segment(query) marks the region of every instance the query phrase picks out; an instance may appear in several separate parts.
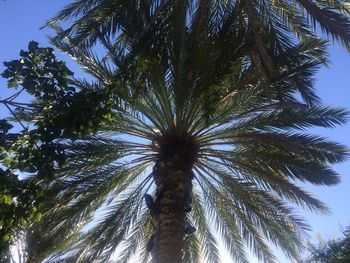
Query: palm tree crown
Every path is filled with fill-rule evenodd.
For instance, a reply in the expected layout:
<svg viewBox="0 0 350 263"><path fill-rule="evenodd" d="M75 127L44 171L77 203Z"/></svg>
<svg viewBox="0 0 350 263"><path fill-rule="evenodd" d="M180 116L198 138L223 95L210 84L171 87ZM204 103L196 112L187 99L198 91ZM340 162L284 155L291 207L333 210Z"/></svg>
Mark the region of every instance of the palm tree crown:
<svg viewBox="0 0 350 263"><path fill-rule="evenodd" d="M114 109L112 121L101 125L100 130L96 135L73 141L61 140L68 154L68 166L58 172L60 177L47 190L57 198L49 207L41 224L33 227L37 230L28 236L39 241L32 249L32 262L39 261L48 256L59 258L63 255L77 262L125 262L135 253L147 262L147 243L152 233L152 219L143 198L146 193L156 197L160 182L154 167L184 167L191 182L191 211L187 214L188 219L197 229L196 233L185 238L183 246L183 262L219 262L217 238L223 241L230 254L238 262L248 262L244 246L249 247L262 261L273 262L274 258L266 242L271 242L281 248L288 256L297 258L308 226L293 212L286 202L291 202L309 210L324 213L328 211L325 205L292 182L299 181L323 185L330 185L338 183L338 177L327 165L343 161L346 156L346 148L320 137L298 132L308 127L332 127L345 121L347 115L343 110L316 105L308 106L294 98L300 76L286 73L283 79L271 86L268 94L261 88L259 82L227 96L227 86L239 86L240 76L224 75L215 90L197 90L190 92L181 88L173 75L159 65L140 72L148 77L144 79L145 90L139 89L137 97L127 89L131 88L123 82L115 82L117 78L110 77L109 82L99 82L95 85L79 82L82 89L107 89L114 85L119 93L114 99L117 103ZM304 70L299 74L306 74L303 83L309 85L311 72L323 61L323 46L319 43L310 42L296 46L289 52L302 54L298 62ZM96 60L84 60L84 50L77 47L71 51L71 55L79 55L78 60L88 66L93 63L97 68L104 65ZM214 93L212 102L215 107L208 112L205 104L211 92ZM255 74L251 65L244 68L251 76ZM117 261L113 259L113 252L122 250ZM285 99L279 100L282 85ZM242 63L245 59L234 59Z"/></svg>
<svg viewBox="0 0 350 263"><path fill-rule="evenodd" d="M332 185L338 183L338 176L328 165L344 161L347 156L346 147L323 138L302 132L306 127L331 127L344 123L347 115L344 110L322 106L313 90L312 77L315 70L326 62L325 42L316 38L307 25L307 18L302 17L297 6L288 2L252 1L76 1L50 22L59 35L51 40L55 46L68 53L95 79L92 83L76 80L71 80L79 89L107 91L115 105L109 122L102 123L97 134L73 141L61 139L68 156L68 166L58 171L59 176L46 191L56 197L48 207L41 224L33 225L33 233L28 233L28 240L40 240L30 249L31 262L38 262L49 257L51 261L65 259L77 262L125 262L135 255L146 262L157 257L159 263L163 262L170 242L184 262L220 262L217 240L221 240L232 257L238 262L248 262L245 250L246 245L262 262L274 262L274 257L268 245L269 241L281 248L287 256L297 259L308 227L293 211L288 202L312 211L326 213L326 206L301 188L294 182L307 182L320 185ZM348 46L348 20L338 13L321 7L329 2L298 1L324 29ZM55 23L71 16L80 17L66 31ZM287 32L291 28L304 40L293 44ZM182 240L188 225L198 229L193 235L186 235L183 241L171 243L173 239ZM339 28L327 21L333 17L341 22ZM338 1L336 5L339 10L348 10ZM94 44L98 49L98 55L93 50Z"/></svg>

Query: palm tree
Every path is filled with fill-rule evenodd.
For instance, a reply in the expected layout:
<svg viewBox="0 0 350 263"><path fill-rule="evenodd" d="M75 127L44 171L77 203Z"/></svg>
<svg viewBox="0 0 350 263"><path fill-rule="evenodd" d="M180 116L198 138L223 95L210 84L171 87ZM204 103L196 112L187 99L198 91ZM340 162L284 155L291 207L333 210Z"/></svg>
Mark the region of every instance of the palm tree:
<svg viewBox="0 0 350 263"><path fill-rule="evenodd" d="M245 247L249 248L262 262L274 262L274 257L267 243L271 242L282 249L288 257L298 258L308 225L293 212L288 202L315 212L327 213L328 209L324 204L302 189L297 183L304 182L320 185L332 185L338 183L338 176L328 165L344 161L348 153L344 146L301 131L309 127L331 127L344 123L347 115L345 110L321 106L313 90L312 79L314 71L326 62L325 44L322 40L308 38L302 43L286 46L275 54L279 59L274 62L275 74L273 79L264 81L252 54L254 47L247 38L246 29L238 23L233 23L225 29L192 44L194 40L192 33L185 28L172 28L174 36L158 35L167 45L145 39L142 43L132 42L127 34L118 36L119 42L111 43L106 32L101 35L99 48L104 47L108 51L95 54L88 43L78 44L68 37L51 39L56 46L70 55L96 79L91 81L71 80L79 89L106 92L113 104L110 121L101 124L97 134L72 141L62 138L60 142L67 153L67 167L57 171L57 179L46 188L49 201L41 223L35 225L27 232L28 262L40 262L47 258L51 262L126 262L135 256L138 262L220 262L218 240L222 242L236 262L248 262Z"/></svg>
<svg viewBox="0 0 350 263"><path fill-rule="evenodd" d="M316 38L316 30L320 29L326 35L342 44L346 49L350 50L350 38L349 3L341 1L306 0L288 1L284 0L278 1L239 0L235 1L203 0L131 0L108 1L104 0L75 0L46 24L52 27L65 26L65 30L60 30L57 38L70 37L72 46L82 43L86 46L92 46L98 42L107 48L115 59L115 63L118 67L122 67L123 61L119 56L127 49L133 49L147 54L152 49L156 50L154 55L167 56L180 56L183 34L186 34L186 44L192 47L191 60L201 59L207 63L206 58L202 53L202 47L211 44L215 38L215 44L221 44L223 49L229 48L229 43L221 43L220 40L229 38L231 26L236 28L238 23L244 30L244 37L240 36L240 40L248 42L251 46L249 60L260 73L261 80L268 86L277 72L276 60L288 59L283 55L286 50L290 49L296 38L300 41L311 38ZM169 49L169 42L174 46Z"/></svg>

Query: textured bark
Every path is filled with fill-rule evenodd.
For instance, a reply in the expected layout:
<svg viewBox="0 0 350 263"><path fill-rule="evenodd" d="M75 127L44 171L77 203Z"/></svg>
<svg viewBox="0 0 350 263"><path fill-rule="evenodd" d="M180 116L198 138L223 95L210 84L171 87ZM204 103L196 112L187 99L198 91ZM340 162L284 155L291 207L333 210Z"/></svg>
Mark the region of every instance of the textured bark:
<svg viewBox="0 0 350 263"><path fill-rule="evenodd" d="M184 134L170 134L158 138L155 142L158 149L158 160L155 165L153 171L153 176L156 187L156 191L154 203L150 210L154 228L154 234L150 241L150 246L147 247L151 250L152 259L153 263L181 263L183 255L183 247L185 234L186 220L186 214L191 210L192 196L192 184L193 174L192 169L197 157L198 147L196 141L191 137Z"/></svg>
<svg viewBox="0 0 350 263"><path fill-rule="evenodd" d="M153 216L153 220L155 229L154 246L152 253L152 257L153 263L178 263L182 262L183 251L182 250L185 233L186 207L188 207L191 199L191 185L192 176L191 167L185 167L174 162L170 161L159 161L154 168L154 177L157 188L155 204L157 211Z"/></svg>

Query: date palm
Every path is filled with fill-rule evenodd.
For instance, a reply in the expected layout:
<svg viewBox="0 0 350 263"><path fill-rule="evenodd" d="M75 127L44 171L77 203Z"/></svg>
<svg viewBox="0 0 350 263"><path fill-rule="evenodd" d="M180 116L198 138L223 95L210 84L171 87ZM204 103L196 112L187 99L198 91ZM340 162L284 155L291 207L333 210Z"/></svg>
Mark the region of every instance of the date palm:
<svg viewBox="0 0 350 263"><path fill-rule="evenodd" d="M58 170L58 178L48 186L47 194L55 198L48 205L41 224L35 224L27 234L28 262L40 262L46 258L51 262L124 262L133 259L138 262L220 262L218 240L222 241L231 256L238 262L248 262L245 247L249 248L262 262L275 262L274 256L268 244L272 243L283 250L288 257L298 258L308 226L294 211L289 203L317 212L327 213L328 209L324 204L298 186L298 181L321 185L332 185L338 183L338 177L329 165L343 161L347 156L346 147L320 137L302 132L307 127L331 127L345 122L346 114L344 110L321 106L312 88L312 77L315 70L326 62L324 41L309 38L300 44L287 46L276 57L284 58L275 61L275 77L266 82L262 79L261 73L251 59L252 46L247 38L246 29L236 22L223 32L204 37L202 43L191 44L193 40L186 28L174 29L175 38L169 39L166 46L151 45L151 40L145 40L142 44L133 42L126 36L118 36L119 42L111 43L106 35L100 35L99 56L86 44L77 44L68 37L51 39L55 45L73 57L96 80L88 81L72 80L77 87L88 90L99 90L110 94L110 100L115 105L109 122L102 123L97 134L73 141L61 139L68 156L68 167Z"/></svg>
<svg viewBox="0 0 350 263"><path fill-rule="evenodd" d="M288 1L232 0L221 1L217 0L122 0L113 1L100 0L75 0L47 23L50 27L64 26L56 38L70 37L73 46L82 43L87 46L92 46L99 42L103 45L107 45L113 55L119 68L124 62L116 58L118 54L114 49L124 50L125 46L134 48L139 52L149 52L151 47L157 50L157 55L162 54L180 56L182 35L186 32L187 44L192 46L193 55L191 59L202 57L201 46L212 41L212 37L219 36L227 38L229 29L238 25L244 30L244 38L251 46L249 60L260 73L261 80L267 84L272 81L277 72L276 60L288 59L282 54L295 43L295 37L301 41L310 38L315 38L316 30L321 29L323 33L333 40L337 41L349 50L350 38L349 3L345 1L305 0ZM169 43L172 43L174 49L169 49ZM206 61L204 56L201 61Z"/></svg>
<svg viewBox="0 0 350 263"><path fill-rule="evenodd" d="M217 240L221 240L237 262L246 262L245 245L264 261L273 261L273 256L267 245L270 241L283 249L288 256L297 258L306 226L287 205L287 201L314 211L327 212L324 205L295 185L292 181L307 181L317 184L331 185L337 182L337 176L327 165L344 160L346 148L321 138L296 132L309 126L329 127L344 122L346 113L339 109L322 107L312 89L312 73L320 65L326 62L323 42L317 39L296 5L278 2L180 1L77 1L49 23L59 33L51 42L74 57L96 80L91 83L77 80L71 80L77 88L109 94L110 103L115 105L109 121L102 124L96 135L72 141L62 138L60 142L68 154L68 166L58 171L58 179L47 186L47 195L51 196L43 222L35 225L27 232L28 262L38 262L48 257L49 261L86 262L125 261L137 253L137 261L170 262L219 262ZM338 12L347 12L347 6L339 1L330 3L299 1L324 30L346 46L348 45L348 19ZM70 15L79 16L72 26L62 30L57 23ZM301 42L295 45L295 40L288 35L288 30L294 31ZM301 94L302 102L295 99ZM79 17L82 10L87 13Z"/></svg>

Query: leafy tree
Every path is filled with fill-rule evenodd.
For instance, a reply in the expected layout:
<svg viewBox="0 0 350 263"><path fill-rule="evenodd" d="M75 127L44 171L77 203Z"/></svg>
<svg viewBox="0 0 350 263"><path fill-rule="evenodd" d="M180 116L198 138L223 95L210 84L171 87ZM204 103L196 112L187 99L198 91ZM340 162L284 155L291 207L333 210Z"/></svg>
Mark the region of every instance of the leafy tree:
<svg viewBox="0 0 350 263"><path fill-rule="evenodd" d="M31 221L39 221L41 217L41 213L39 212L42 193L41 189L31 181L23 180L19 180L12 170L1 167L0 170L0 263L5 260L9 261L10 257L9 248L11 244L11 240L15 234L15 230L19 231L19 228L28 226ZM17 135L8 133L12 126L5 120L0 120L0 162L5 165L10 159L10 147L9 145Z"/></svg>
<svg viewBox="0 0 350 263"><path fill-rule="evenodd" d="M316 245L311 245L309 249L311 254L311 255L308 259L303 262L308 263L343 263L350 262L350 227L347 227L343 232L343 237L326 241L322 241Z"/></svg>
<svg viewBox="0 0 350 263"><path fill-rule="evenodd" d="M29 42L28 51L20 51L21 59L3 63L7 68L1 75L8 79L8 88L22 88L11 96L0 101L12 114L12 120L17 122L24 129L16 133L9 132L13 126L6 120L0 120L0 163L5 169L0 168L1 195L0 202L1 217L0 222L0 261L9 260L9 246L14 239L19 237L22 229L27 227L34 221L39 221L41 217L41 210L44 205L44 201L42 189L47 184L54 178L54 169L64 166L65 158L63 149L56 141L64 136L71 138L92 133L98 126L98 122L107 117L109 111L107 103L103 103L103 93L90 95L85 91L76 91L77 87L70 78L72 74L63 62L57 60L51 48L40 48L36 42ZM32 95L34 102L27 103L14 101L22 92ZM20 171L26 173L28 177L20 181L17 175ZM24 126L29 121L31 125Z"/></svg>

